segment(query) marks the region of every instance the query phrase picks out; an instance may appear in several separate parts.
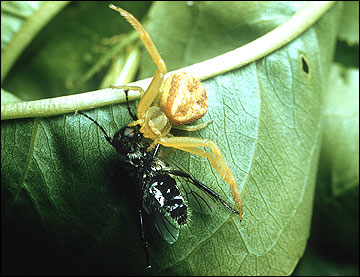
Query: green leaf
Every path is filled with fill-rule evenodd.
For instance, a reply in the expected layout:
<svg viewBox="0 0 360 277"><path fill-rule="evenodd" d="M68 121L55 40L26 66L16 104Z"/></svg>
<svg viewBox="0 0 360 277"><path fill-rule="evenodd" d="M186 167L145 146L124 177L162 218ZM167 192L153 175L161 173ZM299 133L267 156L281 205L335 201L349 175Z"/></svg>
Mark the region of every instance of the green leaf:
<svg viewBox="0 0 360 277"><path fill-rule="evenodd" d="M147 229L153 271L144 270L145 257L140 244L136 201L123 172L117 172L116 163L119 159L114 149L107 143L99 129L84 117L69 114L50 118L8 120L1 123L3 215L14 220L22 215L45 229L66 248L66 253L82 253L77 258L80 264L85 263L88 273L96 272L117 274L268 275L290 274L304 251L310 228L314 187L321 139L321 94L325 89L327 72L334 49L337 24L341 10L336 5L325 14L321 20L298 38L274 53L244 67L210 79L204 82L210 101L208 114L200 121L214 120L212 124L205 129L193 133L177 132L176 135L196 136L210 139L218 144L237 180L243 201L244 219L240 223L236 216L218 206L212 215L205 215L192 211L190 224L182 229L178 241L172 245L167 244L150 224ZM166 58L165 49L170 53L177 48L158 46L169 68L177 68L201 58L219 55L265 33L297 11L302 5L289 3L271 4L227 4L194 4L190 7L184 3L185 12L166 3L156 3L150 14L156 14L156 8L161 7L158 17L148 19L162 21L159 28L173 24L171 15L180 14L187 15L182 20L191 19L190 27L196 22L195 36L188 40L179 28L175 38L163 32L163 40L177 41L188 54L174 52L174 60ZM182 164L198 179L216 191L227 201L232 202L230 189L206 160L177 150L172 157ZM93 117L111 134L131 121L124 103L86 112ZM234 9L241 10L242 17L226 15ZM207 36L206 44L200 45L194 41L203 39L199 34ZM248 28L255 25L254 20L259 20L258 33ZM239 34L252 34L241 38ZM153 41L158 44L155 32ZM235 28L240 21L240 31Z"/></svg>

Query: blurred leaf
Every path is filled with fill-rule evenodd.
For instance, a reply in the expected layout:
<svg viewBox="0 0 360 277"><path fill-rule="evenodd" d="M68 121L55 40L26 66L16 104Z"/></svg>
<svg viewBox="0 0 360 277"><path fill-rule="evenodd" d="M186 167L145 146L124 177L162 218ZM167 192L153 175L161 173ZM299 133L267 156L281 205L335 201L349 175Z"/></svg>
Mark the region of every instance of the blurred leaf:
<svg viewBox="0 0 360 277"><path fill-rule="evenodd" d="M337 63L339 63L346 67L352 67L359 68L359 2L344 2L344 7L342 13L342 17L338 32L338 38L334 60Z"/></svg>
<svg viewBox="0 0 360 277"><path fill-rule="evenodd" d="M337 40L336 53L335 52L334 62L341 64L346 67L352 67L359 68L359 46L357 45L353 46L349 46L346 42L341 40Z"/></svg>
<svg viewBox="0 0 360 277"><path fill-rule="evenodd" d="M1 49L5 50L8 45L16 34L21 28L24 23L46 2L42 1L2 1L1 4Z"/></svg>
<svg viewBox="0 0 360 277"><path fill-rule="evenodd" d="M359 70L354 68L350 69L343 68L339 65L333 65L330 77L329 89L325 95L324 93L325 121L324 145L323 148L325 161L327 162L331 172L331 190L333 195L337 196L341 194L345 191L353 188L359 185Z"/></svg>
<svg viewBox="0 0 360 277"><path fill-rule="evenodd" d="M321 154L320 165L315 196L315 201L311 235L307 249L295 272L294 276L354 276L359 275L359 73L358 69L348 69L338 64L334 64L331 69L328 88L324 96L325 115L323 145Z"/></svg>
<svg viewBox="0 0 360 277"><path fill-rule="evenodd" d="M68 1L48 1L43 4L38 3L24 4L13 3L5 2L2 6L2 14L10 21L16 23L14 28L10 28L4 24L4 28L8 27L8 28L4 30L4 37L8 37L9 43L6 49L2 49L1 58L1 83L3 81L14 64L24 50L44 26L60 11L68 4ZM14 20L14 14L18 16L27 16L26 20ZM16 30L16 35L13 35L12 31ZM29 7L33 7L30 10Z"/></svg>
<svg viewBox="0 0 360 277"><path fill-rule="evenodd" d="M359 43L359 2L357 1L346 1L345 3L344 1L344 6L341 23L340 26L339 34L339 38L343 39L344 40L350 45L360 44Z"/></svg>
<svg viewBox="0 0 360 277"><path fill-rule="evenodd" d="M25 100L33 100L65 95L98 89L103 77L106 64L99 67L96 75L88 82L82 85L78 85L78 79L112 49L116 44L122 41L116 41L113 37L132 30L131 26L116 13L108 8L110 1L103 2L85 1L73 1L57 16L53 18L32 42L21 55L3 83L2 87ZM132 13L141 20L151 2L141 2L134 6L131 2L122 2L123 8L132 7Z"/></svg>
<svg viewBox="0 0 360 277"><path fill-rule="evenodd" d="M343 257L339 257L339 254L335 255L331 255L331 251L321 251L321 249L316 249L312 246L310 241L310 245L308 246L303 258L296 269L293 276L359 276L359 266L355 264L343 259Z"/></svg>
<svg viewBox="0 0 360 277"><path fill-rule="evenodd" d="M118 156L96 127L84 117L72 115L1 122L2 174L3 215L14 220L18 211L29 220L39 223L63 245L68 253L84 253L78 262L91 273L100 267L102 274L110 274L243 275L289 275L302 255L309 235L314 187L319 153L321 133L321 92L325 90L327 72L334 50L336 31L340 10L335 6L313 27L291 43L261 60L204 82L211 106L202 121L215 120L208 128L189 134L180 131L175 134L209 138L218 144L237 180L244 204L244 218L241 223L225 209L218 208L210 217L193 211L190 224L182 229L178 241L173 245L166 244L149 224L147 228L153 271L145 271L143 250L140 244L136 206L132 192L133 184L129 184L115 166ZM303 3L281 2L263 3L207 3L187 2L170 4L162 2L155 4L150 14L149 29L159 27L161 31L151 34L156 45L160 34L159 49L170 69L223 53L269 31L299 9ZM212 188L228 201L232 201L230 190L206 160L177 150L173 156L197 178ZM87 112L111 134L131 121L125 105L115 105ZM53 58L73 61L71 57L55 52ZM144 61L144 75L153 73ZM107 12L97 12L96 17L105 19ZM66 42L66 38L62 37L55 40L58 45ZM185 26L184 30L172 21L180 20ZM171 42L170 46L162 48L161 40ZM174 32L169 34L162 30L166 25ZM89 17L89 12L75 11ZM72 22L73 30L81 28ZM175 59L166 59L172 53ZM178 52L179 46L187 51ZM191 30L196 36L189 36Z"/></svg>
<svg viewBox="0 0 360 277"><path fill-rule="evenodd" d="M329 90L324 94L325 114L325 123L323 144L316 197L314 216L314 222L318 222L313 226L314 238L320 245L327 245L331 244L332 249L337 248L356 261L358 261L359 251L358 243L359 241L359 73L358 69L347 69L339 65L333 65L330 77Z"/></svg>
<svg viewBox="0 0 360 277"><path fill-rule="evenodd" d="M9 92L5 91L6 90L1 89L1 103L3 104L12 103L21 102L24 100L22 100Z"/></svg>

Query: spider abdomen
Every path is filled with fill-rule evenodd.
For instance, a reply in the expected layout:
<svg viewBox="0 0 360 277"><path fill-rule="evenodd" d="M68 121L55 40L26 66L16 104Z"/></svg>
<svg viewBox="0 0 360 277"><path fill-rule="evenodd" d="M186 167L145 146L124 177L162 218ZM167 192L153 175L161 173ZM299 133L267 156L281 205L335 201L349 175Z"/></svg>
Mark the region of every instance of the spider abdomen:
<svg viewBox="0 0 360 277"><path fill-rule="evenodd" d="M183 225L187 223L188 214L187 213L187 207L174 179L168 175L162 174L158 174L153 177L151 184L148 191L152 201L158 209L162 209L170 215L179 225Z"/></svg>
<svg viewBox="0 0 360 277"><path fill-rule="evenodd" d="M159 106L169 119L173 123L181 125L193 122L203 117L207 111L208 105L208 99L206 91L204 87L200 81L188 73L184 72L177 72L171 74L166 80L164 84L164 88L159 102Z"/></svg>

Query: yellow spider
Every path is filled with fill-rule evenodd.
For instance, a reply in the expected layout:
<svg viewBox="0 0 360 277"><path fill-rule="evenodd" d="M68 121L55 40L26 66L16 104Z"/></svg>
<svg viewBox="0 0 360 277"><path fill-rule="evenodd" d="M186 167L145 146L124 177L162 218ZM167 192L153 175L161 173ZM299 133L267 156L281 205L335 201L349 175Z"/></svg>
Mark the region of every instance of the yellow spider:
<svg viewBox="0 0 360 277"><path fill-rule="evenodd" d="M125 90L136 90L140 92L141 96L137 109L137 116L138 120L132 122L128 126L140 125L140 131L144 137L154 140L149 149L150 151L156 144L160 144L166 147L172 147L181 150L203 157L207 158L220 175L230 186L235 204L235 209L239 209L239 219L242 220L242 205L236 181L218 147L214 142L206 139L191 137L176 137L170 134L171 127L179 128L183 130L192 131L205 127L209 122L194 126L185 126L180 124L187 124L195 121L203 116L207 110L208 100L205 90L200 81L189 74L181 72L172 74L165 80L164 76L167 72L165 63L161 57L150 36L136 18L128 12L111 4L108 6L118 12L135 28L157 67L158 67L150 84L145 93L140 87L130 86L117 86L113 88L121 88ZM212 153L208 152L198 147L210 147Z"/></svg>

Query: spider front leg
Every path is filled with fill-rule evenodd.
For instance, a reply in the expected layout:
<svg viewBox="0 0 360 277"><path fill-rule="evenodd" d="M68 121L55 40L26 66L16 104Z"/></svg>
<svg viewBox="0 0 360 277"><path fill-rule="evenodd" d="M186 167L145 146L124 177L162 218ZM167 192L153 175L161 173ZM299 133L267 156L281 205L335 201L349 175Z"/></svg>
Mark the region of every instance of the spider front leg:
<svg viewBox="0 0 360 277"><path fill-rule="evenodd" d="M234 177L224 159L218 146L213 142L209 140L205 139L190 137L169 137L165 138L160 138L152 143L154 144L158 143L166 147L171 147L185 151L199 156L207 158L220 175L229 185L231 189L233 198L235 202L235 209L239 208L239 220L243 219L242 218L242 207L241 200L235 178ZM208 152L198 147L210 147L212 153Z"/></svg>
<svg viewBox="0 0 360 277"><path fill-rule="evenodd" d="M138 117L139 119L143 118L144 115L146 111L151 105L160 92L164 82L164 74L160 72L162 71L156 70L155 74L148 88L145 93L140 100L138 106L137 111Z"/></svg>
<svg viewBox="0 0 360 277"><path fill-rule="evenodd" d="M133 27L138 33L139 36L143 42L147 50L151 56L154 62L157 66L160 72L164 75L168 72L167 71L165 63L161 57L150 36L140 23L133 15L128 12L127 11L115 6L112 4L110 4L109 7L114 10L120 13Z"/></svg>
<svg viewBox="0 0 360 277"><path fill-rule="evenodd" d="M155 73L150 85L142 97L138 105L137 111L139 120L141 120L147 109L151 106L158 94L162 92L162 88L164 84L164 77L167 72L165 63L159 53L150 36L137 19L133 15L126 11L110 3L109 7L114 10L120 13L134 28L137 31L140 38L144 44L148 52L152 58L158 69ZM139 122L135 124L141 124Z"/></svg>

